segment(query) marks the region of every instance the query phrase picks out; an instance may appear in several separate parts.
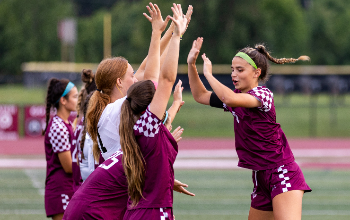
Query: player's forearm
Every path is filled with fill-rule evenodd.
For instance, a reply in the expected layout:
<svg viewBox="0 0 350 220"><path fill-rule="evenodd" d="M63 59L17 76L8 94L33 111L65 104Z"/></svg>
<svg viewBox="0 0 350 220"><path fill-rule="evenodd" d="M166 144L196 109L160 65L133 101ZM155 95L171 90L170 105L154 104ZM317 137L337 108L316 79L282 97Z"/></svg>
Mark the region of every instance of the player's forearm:
<svg viewBox="0 0 350 220"><path fill-rule="evenodd" d="M196 102L197 101L199 103L209 105L209 101L207 97L209 96L210 97L211 92L210 92L206 89L204 85L200 79L197 69L195 64L188 64L188 73L189 81L191 92Z"/></svg>
<svg viewBox="0 0 350 220"><path fill-rule="evenodd" d="M181 101L175 101L171 104L173 105L168 109L168 113L171 117L169 118L171 119L170 123L172 123L175 118L176 115L181 105Z"/></svg>
<svg viewBox="0 0 350 220"><path fill-rule="evenodd" d="M151 41L148 54L147 61L144 74L144 78L145 80L149 80L158 81L160 66L160 39L161 33L162 32L153 30L152 33Z"/></svg>
<svg viewBox="0 0 350 220"><path fill-rule="evenodd" d="M235 94L232 90L221 83L211 74L207 74L209 75L205 75L205 76L213 90L219 99L224 103L230 102L230 101L233 97Z"/></svg>

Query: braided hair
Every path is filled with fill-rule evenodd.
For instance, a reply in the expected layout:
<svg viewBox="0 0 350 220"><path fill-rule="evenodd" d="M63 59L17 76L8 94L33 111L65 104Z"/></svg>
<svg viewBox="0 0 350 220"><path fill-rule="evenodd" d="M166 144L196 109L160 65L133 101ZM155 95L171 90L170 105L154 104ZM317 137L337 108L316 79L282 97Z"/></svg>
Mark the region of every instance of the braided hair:
<svg viewBox="0 0 350 220"><path fill-rule="evenodd" d="M57 111L59 108L59 101L69 81L68 79L62 79L60 80L56 78L53 78L49 80L47 93L46 100L46 126L44 130L42 131L42 135L44 135L47 129L48 124L50 117L50 113L52 108L56 108ZM68 98L68 94L64 96L67 100Z"/></svg>
<svg viewBox="0 0 350 220"><path fill-rule="evenodd" d="M261 74L259 78L260 81L265 82L268 80L268 71L269 65L268 60L269 60L274 63L278 64L293 63L300 60L305 61L310 61L310 58L307 56L301 56L297 59L293 58L281 58L279 59L272 57L263 44L259 44L255 45L255 48L249 47L245 47L238 52L242 52L247 54L255 63L257 67L261 69Z"/></svg>

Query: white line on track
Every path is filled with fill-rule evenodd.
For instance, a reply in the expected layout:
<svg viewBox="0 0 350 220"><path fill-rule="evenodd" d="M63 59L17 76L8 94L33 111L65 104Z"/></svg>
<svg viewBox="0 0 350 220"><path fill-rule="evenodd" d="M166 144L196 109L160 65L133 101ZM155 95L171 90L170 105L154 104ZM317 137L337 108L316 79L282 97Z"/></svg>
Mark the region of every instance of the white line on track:
<svg viewBox="0 0 350 220"><path fill-rule="evenodd" d="M24 171L27 176L31 181L34 188L38 189L39 194L43 196L44 194L44 190L42 181L39 181L41 180L37 177L37 173L36 170L28 169L24 169Z"/></svg>
<svg viewBox="0 0 350 220"><path fill-rule="evenodd" d="M177 215L195 216L199 215L214 216L226 216L239 215L243 215L248 216L248 211L238 210L227 211L221 210L223 211L209 210L202 210L197 212L193 211L174 210L174 214ZM325 216L323 215L332 216L348 216L350 215L350 211L348 210L307 210L302 212L303 217L304 216Z"/></svg>
<svg viewBox="0 0 350 220"><path fill-rule="evenodd" d="M40 215L45 214L45 211L44 210L36 209L27 209L15 210L17 209L13 210L1 209L0 210L1 215Z"/></svg>

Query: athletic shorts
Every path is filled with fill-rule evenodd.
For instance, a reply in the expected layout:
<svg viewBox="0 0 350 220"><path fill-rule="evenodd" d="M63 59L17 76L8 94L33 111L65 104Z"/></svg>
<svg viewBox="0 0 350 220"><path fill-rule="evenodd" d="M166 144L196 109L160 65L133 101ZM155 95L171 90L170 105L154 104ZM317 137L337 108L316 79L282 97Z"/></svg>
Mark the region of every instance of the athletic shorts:
<svg viewBox="0 0 350 220"><path fill-rule="evenodd" d="M280 167L268 170L253 171L252 176L254 187L253 191L251 195L251 207L258 210L267 211L273 211L272 203L272 199L277 195L286 192L294 190L304 190L304 192L311 192L311 188L306 184L304 176L300 168L297 163L293 161L293 162L280 166Z"/></svg>
<svg viewBox="0 0 350 220"><path fill-rule="evenodd" d="M73 191L72 191L68 193L70 194L69 195L65 194L57 195L47 195L50 193L45 193L45 208L47 217L51 217L54 215L60 214L65 212L66 208L67 207L70 200L73 195Z"/></svg>
<svg viewBox="0 0 350 220"><path fill-rule="evenodd" d="M173 220L173 212L171 207L167 208L148 208L142 209L144 208L137 209L127 210L124 216L123 220L139 220L143 219L152 220Z"/></svg>

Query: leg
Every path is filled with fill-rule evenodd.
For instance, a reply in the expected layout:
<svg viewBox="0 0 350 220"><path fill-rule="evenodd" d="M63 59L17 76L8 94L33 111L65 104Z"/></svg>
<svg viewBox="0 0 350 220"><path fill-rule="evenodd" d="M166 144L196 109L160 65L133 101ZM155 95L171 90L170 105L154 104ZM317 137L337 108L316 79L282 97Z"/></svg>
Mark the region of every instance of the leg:
<svg viewBox="0 0 350 220"><path fill-rule="evenodd" d="M293 190L283 193L279 194L273 198L272 202L273 208L273 213L275 220L299 220L301 219L302 209L302 199L304 192L303 190Z"/></svg>
<svg viewBox="0 0 350 220"><path fill-rule="evenodd" d="M62 220L64 213L59 213L61 214L57 214L52 217L53 220Z"/></svg>
<svg viewBox="0 0 350 220"><path fill-rule="evenodd" d="M249 217L248 215L248 220L274 220L274 216L272 211L263 211L255 209L251 207L250 206Z"/></svg>

